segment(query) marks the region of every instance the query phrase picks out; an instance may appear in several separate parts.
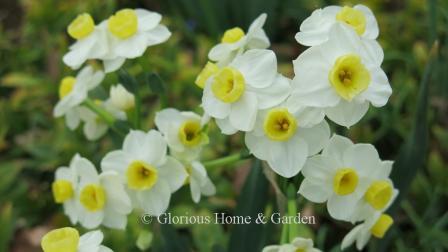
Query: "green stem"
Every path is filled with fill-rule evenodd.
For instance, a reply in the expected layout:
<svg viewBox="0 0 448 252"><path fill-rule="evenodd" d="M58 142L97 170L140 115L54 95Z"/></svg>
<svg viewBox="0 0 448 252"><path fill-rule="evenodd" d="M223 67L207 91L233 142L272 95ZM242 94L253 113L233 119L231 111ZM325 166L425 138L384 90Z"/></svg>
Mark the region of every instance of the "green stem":
<svg viewBox="0 0 448 252"><path fill-rule="evenodd" d="M251 155L246 152L241 152L243 153L234 154L226 157L208 161L204 162L203 165L208 168L227 165L235 163L242 160L248 159Z"/></svg>
<svg viewBox="0 0 448 252"><path fill-rule="evenodd" d="M297 211L296 190L293 184L289 184L287 191L288 197L288 204L287 202L288 214L290 216L295 216L297 215ZM294 223L290 223L289 225L288 223L289 229L289 242L290 242L299 235L298 224Z"/></svg>
<svg viewBox="0 0 448 252"><path fill-rule="evenodd" d="M280 244L284 244L288 243L289 237L289 229L287 224L283 224L282 228Z"/></svg>
<svg viewBox="0 0 448 252"><path fill-rule="evenodd" d="M90 99L88 97L84 102L83 104L88 108L95 113L103 120L108 124L110 128L119 134L119 135L124 136L127 134L123 132L122 131L115 127L115 119L113 115Z"/></svg>

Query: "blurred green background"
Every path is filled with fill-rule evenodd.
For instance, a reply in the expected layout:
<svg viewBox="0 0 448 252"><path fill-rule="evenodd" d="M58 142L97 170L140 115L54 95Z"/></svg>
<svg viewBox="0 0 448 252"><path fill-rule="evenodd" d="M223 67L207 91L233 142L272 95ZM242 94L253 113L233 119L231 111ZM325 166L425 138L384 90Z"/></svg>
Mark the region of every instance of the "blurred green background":
<svg viewBox="0 0 448 252"><path fill-rule="evenodd" d="M112 133L95 142L86 141L81 129L73 132L66 127L64 121L52 118L52 110L57 101L57 91L60 78L76 74L63 64L61 59L72 41L66 33L66 26L78 13L89 12L98 23L121 8L141 7L162 13L164 22L174 34L168 42L148 49L144 56L135 60L127 60L124 68L139 80L143 98L144 128L149 129L153 127L154 112L166 106L201 112L199 108L201 91L192 83L206 61L208 50L218 42L223 31L234 26L247 27L253 19L263 12L268 14L266 30L272 42L272 49L277 53L281 73L292 78L292 62L305 48L296 43L294 36L299 29L299 25L314 9L332 4L356 4L358 1L240 0L167 0L163 1L123 0L65 0L1 0L0 5L0 251L39 251L40 237L51 228L70 225L60 206L53 203L50 187L55 169L68 163L73 155L78 152L98 165L105 153L121 146L121 139ZM448 56L448 1L440 0L372 0L363 2L374 11L380 26L379 41L385 52L384 68L390 80L394 93L384 108L371 108L362 121L348 130L335 126L335 132L348 136L356 142L370 142L376 146L382 159L398 160L391 177L401 191L401 196L391 210L395 216L395 224L384 240L371 241L366 251L448 251L448 115ZM279 243L280 226L257 227L253 230L236 230L240 227L212 225L180 225L174 226L142 225L136 212L130 216L127 232L105 230L106 236L105 244L117 251L242 251L233 240L231 233L250 232L255 235L244 242L250 246L245 251L258 251L263 245ZM204 199L197 205L191 201L187 187L174 194L169 211L175 214L208 215L217 212L233 213L250 210L237 208L237 200L244 202L245 197L256 201L274 193L263 177L256 187L243 186L247 173L260 180L251 168L260 168L258 162L244 161L233 166L209 168L210 175L217 187L217 195ZM343 237L350 229L351 225L330 219L323 205L312 204L299 199L298 203L303 212L317 216L317 225L301 226L303 235L312 237L319 248L325 251L338 251ZM204 161L238 152L243 147L241 136L224 137L212 125L210 138L212 143L204 152ZM143 79L147 72L157 72L165 82L165 92L159 95L152 91ZM109 74L97 96L104 95L110 85L118 83L116 74ZM267 212L276 210L275 199L258 202L262 210Z"/></svg>

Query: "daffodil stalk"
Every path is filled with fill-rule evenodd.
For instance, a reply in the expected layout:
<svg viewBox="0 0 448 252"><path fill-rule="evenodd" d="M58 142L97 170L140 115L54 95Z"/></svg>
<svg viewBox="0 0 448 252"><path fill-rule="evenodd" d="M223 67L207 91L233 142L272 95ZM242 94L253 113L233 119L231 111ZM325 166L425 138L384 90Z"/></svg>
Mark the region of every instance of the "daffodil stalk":
<svg viewBox="0 0 448 252"><path fill-rule="evenodd" d="M124 132L123 132L115 126L115 119L113 115L111 114L106 110L100 106L97 105L94 101L89 98L87 98L84 102L83 104L88 108L95 113L110 126L112 130L113 130L121 136L125 137L126 133Z"/></svg>
<svg viewBox="0 0 448 252"><path fill-rule="evenodd" d="M287 211L289 216L296 216L297 214L297 205L296 196L297 198L296 190L293 184L289 184L287 191L288 200L287 205ZM286 224L288 227L289 233L288 231L289 242L290 242L299 236L298 229L298 224L292 223L288 224Z"/></svg>
<svg viewBox="0 0 448 252"><path fill-rule="evenodd" d="M247 151L243 151L240 153L231 155L226 157L220 158L213 160L207 161L203 163L206 168L210 168L228 165L247 159L252 155L246 152Z"/></svg>

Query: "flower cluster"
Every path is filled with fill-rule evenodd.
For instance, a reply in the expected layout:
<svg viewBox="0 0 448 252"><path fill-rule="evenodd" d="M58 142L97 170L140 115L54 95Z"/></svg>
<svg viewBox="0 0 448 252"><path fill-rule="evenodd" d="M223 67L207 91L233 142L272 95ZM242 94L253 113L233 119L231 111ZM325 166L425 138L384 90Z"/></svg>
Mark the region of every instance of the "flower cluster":
<svg viewBox="0 0 448 252"><path fill-rule="evenodd" d="M100 162L100 174L90 161L76 154L68 167L57 168L52 188L55 201L63 205L64 211L72 223L92 229L103 225L110 228L125 229L128 216L134 208L157 217L169 208L171 195L184 185L189 185L193 202L199 202L201 197L216 194L216 189L200 159L203 147L209 143L206 126L212 118L224 135L231 135L242 131L246 147L255 157L266 162L273 171L282 177L289 178L302 174L304 178L298 193L313 203L326 203L329 214L335 219L359 224L342 240L343 249L356 242L356 247L361 251L372 235L381 239L394 221L385 212L399 194L389 177L393 162L381 160L375 147L369 144L355 144L347 138L332 133L327 120L347 128L358 122L366 113L370 105L380 107L386 104L392 91L386 75L382 69L383 51L376 39L379 32L375 17L365 5L350 7L331 6L314 11L302 24L296 38L299 43L309 47L293 61L294 77L289 79L278 72L276 54L268 49L270 42L263 28L267 15L262 13L246 31L238 27L226 30L219 44L211 49L208 55L209 60L194 82L202 91L203 117L193 112L166 108L156 113L155 120L156 129L145 131L133 128L125 137L121 149L108 152ZM60 100L53 111L56 117L65 116L68 127L75 130L82 120L87 139L94 140L104 135L114 120L127 120L135 106L135 96L120 84L110 88L110 97L103 101L89 99L89 92L99 86L106 74L120 68L125 60L141 56L147 47L164 42L171 36L169 30L161 24L160 14L140 9L123 9L96 26L90 14L80 14L68 27L69 36L77 40L62 60L75 70L89 60L103 61L103 70L96 70L90 66L85 66L76 77L66 77L61 82L59 90ZM82 251L83 243L76 230L66 229L48 235L42 240L43 251L59 251L59 244L69 244L71 251ZM288 244L266 247L263 251L315 251L312 240L297 237ZM95 247L97 251L108 251L103 248Z"/></svg>

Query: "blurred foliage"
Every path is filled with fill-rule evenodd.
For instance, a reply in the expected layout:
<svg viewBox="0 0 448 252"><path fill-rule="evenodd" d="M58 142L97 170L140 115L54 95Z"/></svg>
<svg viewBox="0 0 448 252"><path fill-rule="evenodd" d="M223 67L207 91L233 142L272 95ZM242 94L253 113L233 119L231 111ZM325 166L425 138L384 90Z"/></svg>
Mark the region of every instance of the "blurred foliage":
<svg viewBox="0 0 448 252"><path fill-rule="evenodd" d="M71 41L65 31L67 24L80 12L90 12L97 22L106 18L116 10L125 7L141 7L161 12L173 35L167 43L149 49L142 58L126 62L124 69L137 79L142 100L143 129L153 128L154 113L162 107L172 106L184 110L199 110L201 91L192 83L206 61L208 51L218 40L224 29L235 26L247 27L253 19L262 12L269 13L266 29L272 41L272 48L278 55L280 72L292 77L292 60L305 49L293 40L300 23L316 8L331 4L356 4L358 1L236 0L172 0L160 1L138 0L86 0L82 1L34 0L1 0L0 7L0 251L38 251L39 237L50 228L69 224L59 206L53 203L50 190L54 170L59 166L67 164L73 155L78 152L98 165L105 153L121 145L121 137L111 132L99 142L87 142L80 129L73 132L69 131L63 121L52 117L52 109L57 100L57 88L61 77L76 74L63 65L61 59ZM370 250L377 252L380 244L387 251L448 251L448 171L448 84L448 2L443 0L372 0L364 2L375 12L381 31L379 40L385 51L384 67L394 91L388 104L382 108L370 108L368 115L349 130L335 127L336 132L347 135L356 142L370 142L376 146L382 159L397 159L406 141L409 148L418 147L412 155L421 155L422 161L409 168L401 167L395 181L412 170L409 188L396 208L396 222L385 241L372 242ZM106 244L118 251L138 251L142 250L167 251L167 244L174 249L181 247L185 250L190 247L197 251L226 251L232 238L229 231L237 227L214 225L142 225L137 212L130 216L127 232L106 230ZM246 161L235 166L213 168L208 171L217 188L216 196L204 199L197 205L192 203L188 189L184 188L174 195L169 211L174 214L207 215L217 212L232 214L239 212L235 199L248 197L242 187L250 166ZM311 204L299 199L298 203L303 212L317 216L318 224L310 226L301 226L300 234L314 234L316 244L325 251L339 251L339 243L352 226L331 220L322 205ZM229 155L242 148L241 136L224 137L219 133L215 125L210 126L212 144L205 150L204 160ZM417 117L418 99L425 67L429 60L430 49L435 39L440 44L427 83L429 90L427 120ZM428 133L427 150L409 137L421 134L412 130L417 123L427 127ZM267 235L260 235L260 244L277 243L280 239L280 226L273 226ZM121 77L116 73L107 75L102 90L97 90L94 95L104 97L109 86L117 83ZM270 212L277 208L275 202L268 201L265 211ZM270 191L251 197L264 198ZM164 240L165 235L172 236L169 241Z"/></svg>

